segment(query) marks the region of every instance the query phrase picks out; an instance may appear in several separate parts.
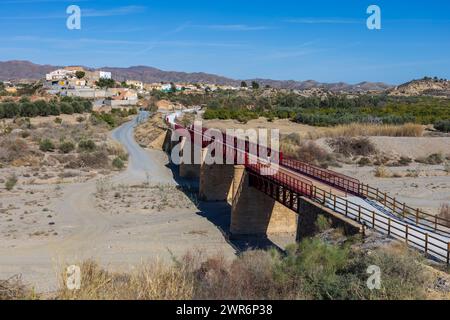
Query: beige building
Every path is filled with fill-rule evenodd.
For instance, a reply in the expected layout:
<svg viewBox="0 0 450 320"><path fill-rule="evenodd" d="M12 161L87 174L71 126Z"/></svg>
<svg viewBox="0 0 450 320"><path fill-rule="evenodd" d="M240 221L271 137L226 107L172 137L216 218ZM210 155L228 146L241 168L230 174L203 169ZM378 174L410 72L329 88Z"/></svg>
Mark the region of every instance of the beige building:
<svg viewBox="0 0 450 320"><path fill-rule="evenodd" d="M127 80L126 83L127 86L131 86L139 90L143 90L144 89L144 85L142 81L132 80Z"/></svg>

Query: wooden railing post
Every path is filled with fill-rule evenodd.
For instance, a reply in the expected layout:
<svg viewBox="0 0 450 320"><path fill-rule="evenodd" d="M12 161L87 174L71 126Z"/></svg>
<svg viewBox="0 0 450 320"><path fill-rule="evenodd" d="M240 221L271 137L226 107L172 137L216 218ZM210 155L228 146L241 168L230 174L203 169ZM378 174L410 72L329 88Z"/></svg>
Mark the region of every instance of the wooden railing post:
<svg viewBox="0 0 450 320"><path fill-rule="evenodd" d="M435 229L437 232L438 226L438 217L436 214L435 219Z"/></svg>
<svg viewBox="0 0 450 320"><path fill-rule="evenodd" d="M361 205L359 205L358 212L358 216L359 222L361 222L362 214L361 209Z"/></svg>
<svg viewBox="0 0 450 320"><path fill-rule="evenodd" d="M390 236L391 230L391 218L388 218L388 236Z"/></svg>
<svg viewBox="0 0 450 320"><path fill-rule="evenodd" d="M429 238L428 233L426 233L425 236L425 251L426 255L428 251L428 236Z"/></svg>
<svg viewBox="0 0 450 320"><path fill-rule="evenodd" d="M403 203L403 206L402 215L404 219L406 216L406 203Z"/></svg>
<svg viewBox="0 0 450 320"><path fill-rule="evenodd" d="M409 229L409 225L406 225L405 236L406 243L408 244L408 239Z"/></svg>
<svg viewBox="0 0 450 320"><path fill-rule="evenodd" d="M345 207L345 216L348 216L348 200L346 200Z"/></svg>
<svg viewBox="0 0 450 320"><path fill-rule="evenodd" d="M336 203L337 205L336 195L334 195L334 211L336 211Z"/></svg>
<svg viewBox="0 0 450 320"><path fill-rule="evenodd" d="M447 265L449 265L450 263L450 242L448 242L447 253Z"/></svg>
<svg viewBox="0 0 450 320"><path fill-rule="evenodd" d="M375 230L375 211L373 211L372 214L372 226Z"/></svg>
<svg viewBox="0 0 450 320"><path fill-rule="evenodd" d="M416 211L416 225L419 225L419 208L417 208Z"/></svg>

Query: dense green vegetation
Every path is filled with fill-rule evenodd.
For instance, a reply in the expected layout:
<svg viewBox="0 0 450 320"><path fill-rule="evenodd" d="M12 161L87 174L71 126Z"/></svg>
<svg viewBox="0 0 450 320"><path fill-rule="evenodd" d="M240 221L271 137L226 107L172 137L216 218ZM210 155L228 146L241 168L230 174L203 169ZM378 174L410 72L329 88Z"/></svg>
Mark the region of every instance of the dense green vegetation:
<svg viewBox="0 0 450 320"><path fill-rule="evenodd" d="M324 97L304 97L291 92L268 93L263 90L256 90L245 92L219 91L206 94L188 95L158 93L155 97L161 99L166 99L189 106L196 105L207 106L204 119L236 119L243 122L262 116L272 119L277 118L289 118L296 122L319 126L328 126L358 122L365 123L400 124L411 122L422 124L432 124L443 120L450 119L450 99L427 97L393 97L385 95L363 95L355 97L350 97L346 95L340 95Z"/></svg>
<svg viewBox="0 0 450 320"><path fill-rule="evenodd" d="M90 119L93 124L104 123L105 123L112 128L114 128L125 122L128 116L137 114L137 110L136 108L132 108L127 110L125 109L113 109L112 108L111 113L104 113L92 112L91 117Z"/></svg>
<svg viewBox="0 0 450 320"><path fill-rule="evenodd" d="M97 86L101 88L114 88L116 86L116 82L112 79L100 78L96 83Z"/></svg>
<svg viewBox="0 0 450 320"><path fill-rule="evenodd" d="M270 119L277 118L290 118L296 122L318 126L329 126L356 122L365 123L396 124L410 123L431 124L441 120L450 118L450 100L427 97L401 98L382 96L362 96L354 98L348 98L344 96L335 96L322 99L315 97L303 97L293 94L279 94L272 98L258 98L252 101L244 101L240 98L234 99L223 98L215 99L208 103L208 108L205 114L205 119L236 119L242 121L264 116ZM248 106L253 106L249 111Z"/></svg>
<svg viewBox="0 0 450 320"><path fill-rule="evenodd" d="M60 100L54 99L48 102L44 100L37 100L32 102L27 98L23 97L19 102L8 101L0 103L0 118L28 117L43 116L78 113L91 112L92 108L92 104L91 101L79 98L63 97Z"/></svg>

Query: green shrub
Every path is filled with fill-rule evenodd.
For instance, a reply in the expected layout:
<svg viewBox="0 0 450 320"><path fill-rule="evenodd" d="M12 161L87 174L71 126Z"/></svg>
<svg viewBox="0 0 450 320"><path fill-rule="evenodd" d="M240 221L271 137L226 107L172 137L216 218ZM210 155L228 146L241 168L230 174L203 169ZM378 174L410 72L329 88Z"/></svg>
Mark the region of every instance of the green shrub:
<svg viewBox="0 0 450 320"><path fill-rule="evenodd" d="M412 159L408 157L403 156L399 159L398 164L401 165L406 166L412 163Z"/></svg>
<svg viewBox="0 0 450 320"><path fill-rule="evenodd" d="M114 167L120 170L124 168L125 165L123 160L119 157L115 157L112 163L112 164Z"/></svg>
<svg viewBox="0 0 450 320"><path fill-rule="evenodd" d="M425 164L434 165L440 164L444 163L445 159L443 155L439 153L434 153L436 154L432 154L425 158L420 158L416 159L416 162Z"/></svg>
<svg viewBox="0 0 450 320"><path fill-rule="evenodd" d="M44 152L50 152L54 151L55 147L53 143L50 139L44 139L40 141L39 145L39 149Z"/></svg>
<svg viewBox="0 0 450 320"><path fill-rule="evenodd" d="M8 178L5 183L5 187L8 191L12 190L18 181L17 176L14 174L9 177Z"/></svg>
<svg viewBox="0 0 450 320"><path fill-rule="evenodd" d="M443 121L439 121L434 124L435 129L439 131L447 133L450 132L450 120L441 120Z"/></svg>
<svg viewBox="0 0 450 320"><path fill-rule="evenodd" d="M95 142L89 139L90 140L82 140L78 143L78 147L80 151L91 152L95 150L96 149L96 145Z"/></svg>
<svg viewBox="0 0 450 320"><path fill-rule="evenodd" d="M370 159L366 157L362 157L360 160L359 158L358 165L361 167L367 166L371 164L371 160Z"/></svg>
<svg viewBox="0 0 450 320"><path fill-rule="evenodd" d="M376 153L376 148L374 144L366 137L355 137L357 138L349 137L335 137L337 138L328 139L327 142L334 151L348 157L353 156L367 156Z"/></svg>
<svg viewBox="0 0 450 320"><path fill-rule="evenodd" d="M58 117L57 116L54 120L55 123L57 124L61 124L62 123L62 119Z"/></svg>
<svg viewBox="0 0 450 320"><path fill-rule="evenodd" d="M59 146L59 150L63 153L67 153L65 154L72 152L75 148L75 144L73 142L67 141L66 142L62 142Z"/></svg>
<svg viewBox="0 0 450 320"><path fill-rule="evenodd" d="M320 214L317 218L315 224L316 228L318 231L319 232L323 232L331 228L332 224L330 220L326 217L324 215Z"/></svg>

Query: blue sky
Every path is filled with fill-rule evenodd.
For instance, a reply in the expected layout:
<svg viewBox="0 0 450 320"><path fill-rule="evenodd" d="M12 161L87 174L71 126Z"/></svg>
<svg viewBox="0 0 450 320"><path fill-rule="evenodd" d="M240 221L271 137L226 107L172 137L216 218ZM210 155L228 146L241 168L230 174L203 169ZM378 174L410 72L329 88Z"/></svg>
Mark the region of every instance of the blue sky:
<svg viewBox="0 0 450 320"><path fill-rule="evenodd" d="M396 84L427 75L450 78L450 0L411 1L391 0L290 1L194 0L189 1L169 0L106 0L102 1L78 0L0 0L0 60L29 60L36 63L61 65L116 66L148 65L167 70L192 72L203 71L240 79L257 77L262 78L302 80L312 79L324 82L339 82L381 81ZM80 6L82 13L82 30L67 30L66 25L66 8L72 4ZM366 26L366 8L372 4L379 5L382 13L382 30L369 30Z"/></svg>

